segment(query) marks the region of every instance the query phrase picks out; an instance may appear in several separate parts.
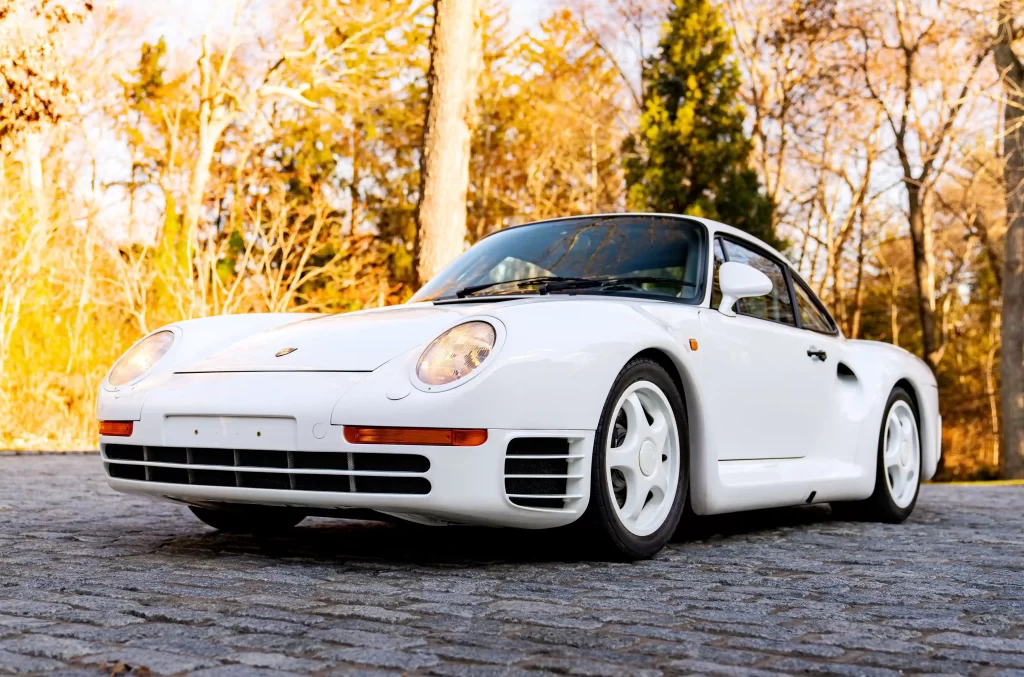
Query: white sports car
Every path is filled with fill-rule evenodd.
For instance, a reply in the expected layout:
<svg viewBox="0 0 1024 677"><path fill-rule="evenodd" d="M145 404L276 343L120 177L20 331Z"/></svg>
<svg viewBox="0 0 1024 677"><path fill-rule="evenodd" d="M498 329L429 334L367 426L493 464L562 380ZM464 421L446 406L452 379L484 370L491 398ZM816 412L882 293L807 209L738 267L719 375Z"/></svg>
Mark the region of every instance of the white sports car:
<svg viewBox="0 0 1024 677"><path fill-rule="evenodd" d="M543 528L585 523L610 550L628 558L651 556L671 539L688 505L697 516L822 501L853 517L899 523L912 513L921 481L934 475L940 453L941 427L935 378L925 364L904 350L882 343L848 340L783 255L735 228L696 218L654 214L623 214L566 218L509 228L482 239L427 284L406 305L331 316L276 314L214 317L169 324L140 340L115 364L101 385L98 403L102 457L112 488L185 502L202 521L222 530L250 532L291 527L308 515L382 514L423 523Z"/></svg>

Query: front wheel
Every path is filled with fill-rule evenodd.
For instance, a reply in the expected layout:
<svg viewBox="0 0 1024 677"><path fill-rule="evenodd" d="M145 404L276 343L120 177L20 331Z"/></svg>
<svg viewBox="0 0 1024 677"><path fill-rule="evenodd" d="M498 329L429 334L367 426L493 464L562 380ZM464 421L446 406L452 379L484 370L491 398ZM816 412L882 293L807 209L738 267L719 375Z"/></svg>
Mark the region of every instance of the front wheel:
<svg viewBox="0 0 1024 677"><path fill-rule="evenodd" d="M188 506L192 513L201 521L217 530L227 533L254 534L262 535L285 531L295 526L307 516L293 509L254 505L252 506L237 506L230 508L207 508L195 506Z"/></svg>
<svg viewBox="0 0 1024 677"><path fill-rule="evenodd" d="M666 545L677 528L683 511L688 485L688 436L684 403L678 388L664 368L651 359L639 358L628 363L619 374L609 394L596 435L591 477L590 518L612 552L627 559L651 557Z"/></svg>
<svg viewBox="0 0 1024 677"><path fill-rule="evenodd" d="M903 388L895 387L887 403L879 436L875 488L871 497L863 501L832 504L832 510L840 517L866 521L901 523L909 517L915 507L920 485L921 463L921 444L917 413L913 401Z"/></svg>

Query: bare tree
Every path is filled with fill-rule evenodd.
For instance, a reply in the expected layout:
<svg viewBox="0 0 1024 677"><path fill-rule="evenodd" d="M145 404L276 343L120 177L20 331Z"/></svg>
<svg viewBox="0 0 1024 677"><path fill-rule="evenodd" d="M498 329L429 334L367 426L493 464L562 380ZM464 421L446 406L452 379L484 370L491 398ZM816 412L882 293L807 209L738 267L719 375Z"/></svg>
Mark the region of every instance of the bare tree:
<svg viewBox="0 0 1024 677"><path fill-rule="evenodd" d="M1005 478L1024 478L1024 65L1013 49L1013 41L1024 33L1024 26L1015 25L1008 1L1000 5L998 37L994 51L995 63L1002 79L1004 96L1003 149L1007 226L1002 278L1001 369L1002 435L1003 442L1002 473Z"/></svg>
<svg viewBox="0 0 1024 677"><path fill-rule="evenodd" d="M422 155L422 177L420 201L418 206L417 275L421 284L428 280L465 247L470 148L475 119L475 97L477 86L480 35L476 28L477 13L475 0L434 0L434 26L430 41L431 61L428 77L428 103Z"/></svg>
<svg viewBox="0 0 1024 677"><path fill-rule="evenodd" d="M985 50L972 50L970 44L957 44L955 37L963 27L956 19L956 11L943 18L917 6L894 2L890 8L881 8L868 13L866 21L846 27L860 40L855 55L868 99L880 106L890 129L906 193L906 205L911 247L925 362L934 370L941 360L944 347L936 320L934 233L925 213L949 157L957 123L963 112L986 54ZM937 78L935 93L928 94L922 82L929 77ZM933 116L924 114L926 107L937 113Z"/></svg>

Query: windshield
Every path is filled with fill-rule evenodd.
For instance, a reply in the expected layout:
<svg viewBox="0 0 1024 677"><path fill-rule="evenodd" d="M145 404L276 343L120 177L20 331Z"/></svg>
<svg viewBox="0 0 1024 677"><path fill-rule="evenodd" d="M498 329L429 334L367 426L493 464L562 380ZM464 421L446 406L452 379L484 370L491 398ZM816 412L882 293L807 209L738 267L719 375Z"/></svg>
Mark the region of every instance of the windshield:
<svg viewBox="0 0 1024 677"><path fill-rule="evenodd" d="M699 303L703 298L708 232L699 222L674 217L641 215L615 215L611 216L592 216L546 222L500 231L482 240L451 263L412 297L411 302L426 301L470 295L474 297L526 293L592 293L670 297L690 303ZM560 281L573 280L573 284L556 287L553 281L544 284L546 278L556 278ZM595 285L578 284L580 280L595 280Z"/></svg>

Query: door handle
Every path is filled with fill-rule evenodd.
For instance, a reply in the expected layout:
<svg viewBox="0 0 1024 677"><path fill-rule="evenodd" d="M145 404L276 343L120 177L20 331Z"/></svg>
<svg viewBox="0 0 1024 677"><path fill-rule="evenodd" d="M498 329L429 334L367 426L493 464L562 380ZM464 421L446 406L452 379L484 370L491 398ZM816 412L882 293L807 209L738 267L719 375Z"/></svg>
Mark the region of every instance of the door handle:
<svg viewBox="0 0 1024 677"><path fill-rule="evenodd" d="M818 349L813 346L807 349L807 356L813 359L816 358L823 362L827 360L827 353L823 350Z"/></svg>

